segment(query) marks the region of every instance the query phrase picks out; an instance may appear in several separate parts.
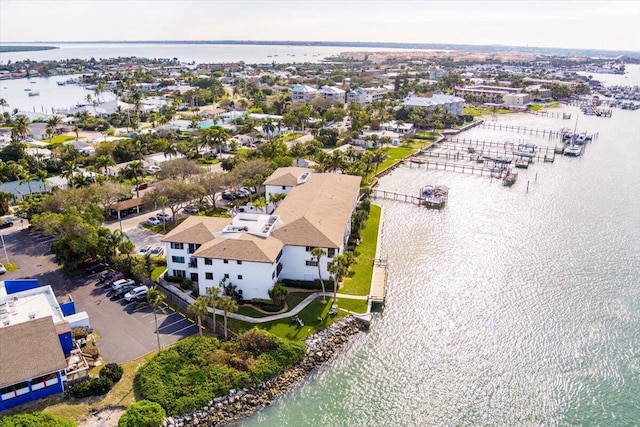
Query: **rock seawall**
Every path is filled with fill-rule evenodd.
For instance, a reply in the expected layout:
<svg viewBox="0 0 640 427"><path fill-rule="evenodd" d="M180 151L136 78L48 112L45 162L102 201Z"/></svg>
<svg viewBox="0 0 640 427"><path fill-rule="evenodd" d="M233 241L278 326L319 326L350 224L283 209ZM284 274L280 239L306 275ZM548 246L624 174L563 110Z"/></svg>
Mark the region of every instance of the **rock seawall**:
<svg viewBox="0 0 640 427"><path fill-rule="evenodd" d="M307 346L307 352L302 360L275 377L254 387L237 390L231 390L228 395L214 398L206 407L185 415L169 417L165 419L164 426L170 427L207 426L218 426L249 415L257 410L269 405L277 395L286 391L296 384L310 372L333 358L338 350L349 341L350 337L363 330L368 329L370 323L359 318L351 316L336 322L328 328L318 332L304 341Z"/></svg>

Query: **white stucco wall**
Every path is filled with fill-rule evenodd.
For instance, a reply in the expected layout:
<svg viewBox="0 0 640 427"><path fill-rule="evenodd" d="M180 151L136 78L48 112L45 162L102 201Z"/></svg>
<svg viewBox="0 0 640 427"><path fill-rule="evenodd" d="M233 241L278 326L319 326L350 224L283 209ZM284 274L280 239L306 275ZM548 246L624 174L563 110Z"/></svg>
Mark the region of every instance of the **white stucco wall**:
<svg viewBox="0 0 640 427"><path fill-rule="evenodd" d="M249 300L255 298L269 299L268 292L276 282L276 277L272 278L272 274L275 270L275 264L242 261L242 264L238 264L236 260L230 260L225 264L223 259L212 259L212 265L205 265L204 258L198 258L199 290L201 295L206 295L206 288L219 285L220 281L228 274L229 276L226 281L227 284L231 283L237 286L237 289L242 291L243 298ZM206 279L206 273L213 273L213 279ZM237 277L241 275L241 280Z"/></svg>

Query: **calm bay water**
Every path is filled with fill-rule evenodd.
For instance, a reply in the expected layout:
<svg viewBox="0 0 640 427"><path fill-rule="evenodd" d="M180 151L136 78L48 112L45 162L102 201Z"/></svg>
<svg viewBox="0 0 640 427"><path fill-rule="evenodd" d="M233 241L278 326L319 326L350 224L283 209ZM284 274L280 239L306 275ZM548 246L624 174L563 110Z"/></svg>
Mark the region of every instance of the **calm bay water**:
<svg viewBox="0 0 640 427"><path fill-rule="evenodd" d="M380 188L416 194L424 184L443 184L451 187L449 206L442 211L431 211L398 202L380 201L384 208L383 254L389 257L388 299L384 311L375 317L370 332L357 336L334 362L310 376L302 384L253 417L237 424L244 426L380 426L471 425L636 425L640 422L640 175L637 168L640 157L640 112L615 110L612 119L580 116L577 128L599 135L580 158L556 157L555 164L537 162L530 169L521 171L518 182L509 189L488 178L457 173L402 167L380 181ZM510 115L497 117L498 121L556 130L576 122L528 115ZM542 145L554 145L557 141L475 128L464 136L498 140L523 139ZM578 109L568 109L575 119Z"/></svg>

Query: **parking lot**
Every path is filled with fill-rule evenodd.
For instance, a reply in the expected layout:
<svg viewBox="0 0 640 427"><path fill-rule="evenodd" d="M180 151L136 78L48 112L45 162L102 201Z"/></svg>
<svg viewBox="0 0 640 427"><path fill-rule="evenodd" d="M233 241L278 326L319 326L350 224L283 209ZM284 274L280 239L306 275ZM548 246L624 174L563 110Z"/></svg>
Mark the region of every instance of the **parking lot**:
<svg viewBox="0 0 640 427"><path fill-rule="evenodd" d="M42 285L50 284L58 298L65 299L68 294L74 299L77 312L84 311L88 313L91 325L101 338L96 343L105 361L120 363L134 359L157 349L157 342L153 312L148 306L137 310L135 302L127 304L124 300L110 301L106 294L108 290L96 286L99 274L93 275L84 274L73 276L67 274L60 270L49 252L49 244L48 239L32 237L27 231L15 226L3 231L9 258L19 266L18 270L0 275L0 280L7 280L23 278L37 278ZM197 333L197 325L179 313L173 311L167 307L163 307L157 314L161 345L165 346L173 343L184 337Z"/></svg>

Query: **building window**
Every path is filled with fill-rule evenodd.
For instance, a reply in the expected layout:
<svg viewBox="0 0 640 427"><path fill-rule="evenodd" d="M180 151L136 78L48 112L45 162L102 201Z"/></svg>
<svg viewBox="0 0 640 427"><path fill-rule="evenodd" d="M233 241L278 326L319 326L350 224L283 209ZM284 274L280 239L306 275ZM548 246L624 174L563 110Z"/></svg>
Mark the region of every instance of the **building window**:
<svg viewBox="0 0 640 427"><path fill-rule="evenodd" d="M282 188L281 186L282 190L286 190L286 186L282 186Z"/></svg>
<svg viewBox="0 0 640 427"><path fill-rule="evenodd" d="M305 251L308 252L312 252L310 251L314 248L312 247L306 246Z"/></svg>
<svg viewBox="0 0 640 427"><path fill-rule="evenodd" d="M29 392L29 386L28 382L24 381L24 382L14 384L0 389L0 397L5 401L12 398L25 394Z"/></svg>
<svg viewBox="0 0 640 427"><path fill-rule="evenodd" d="M36 390L52 386L58 383L58 378L56 372L39 377L35 378L31 380L31 389Z"/></svg>
<svg viewBox="0 0 640 427"><path fill-rule="evenodd" d="M201 245L199 244L189 244L188 247L188 253L191 254L195 252Z"/></svg>
<svg viewBox="0 0 640 427"><path fill-rule="evenodd" d="M205 278L208 280L213 280L213 273L209 272L206 272L205 274Z"/></svg>
<svg viewBox="0 0 640 427"><path fill-rule="evenodd" d="M327 271L330 271L331 265L332 263L331 262L327 262Z"/></svg>
<svg viewBox="0 0 640 427"><path fill-rule="evenodd" d="M184 249L184 244L182 243L177 243L171 242L170 246L172 250L173 249L178 249L180 250Z"/></svg>
<svg viewBox="0 0 640 427"><path fill-rule="evenodd" d="M185 263L185 257L181 256L172 256L172 262L177 263Z"/></svg>
<svg viewBox="0 0 640 427"><path fill-rule="evenodd" d="M318 264L318 262L314 260L307 260L306 262L306 266L317 266Z"/></svg>
<svg viewBox="0 0 640 427"><path fill-rule="evenodd" d="M178 277L186 277L186 272L183 270L173 270L173 276Z"/></svg>
<svg viewBox="0 0 640 427"><path fill-rule="evenodd" d="M241 260L237 260L237 264L240 265L242 264L242 261Z"/></svg>
<svg viewBox="0 0 640 427"><path fill-rule="evenodd" d="M198 274L199 273L190 273L190 280L193 282L198 282L199 277Z"/></svg>
<svg viewBox="0 0 640 427"><path fill-rule="evenodd" d="M240 280L244 279L243 278L243 275L237 275L237 279Z"/></svg>
<svg viewBox="0 0 640 427"><path fill-rule="evenodd" d="M327 256L332 258L333 257L335 256L336 250L335 248L328 248L327 252Z"/></svg>
<svg viewBox="0 0 640 427"><path fill-rule="evenodd" d="M279 262L279 261L283 254L283 251L281 250L276 258L276 262L275 260L276 263Z"/></svg>
<svg viewBox="0 0 640 427"><path fill-rule="evenodd" d="M197 268L197 258L190 258L189 261L189 268Z"/></svg>
<svg viewBox="0 0 640 427"><path fill-rule="evenodd" d="M224 259L223 262L224 264L228 264L228 260L226 259Z"/></svg>
<svg viewBox="0 0 640 427"><path fill-rule="evenodd" d="M278 277L281 272L283 268L282 262L281 264L280 262L277 266L276 270L276 274Z"/></svg>
<svg viewBox="0 0 640 427"><path fill-rule="evenodd" d="M227 279L231 278L230 277L229 274L224 274L224 278Z"/></svg>
<svg viewBox="0 0 640 427"><path fill-rule="evenodd" d="M207 265L212 265L212 259L210 258L205 258L204 260L204 264Z"/></svg>
<svg viewBox="0 0 640 427"><path fill-rule="evenodd" d="M275 277L276 272L274 270L272 273L272 279L276 278Z"/></svg>

